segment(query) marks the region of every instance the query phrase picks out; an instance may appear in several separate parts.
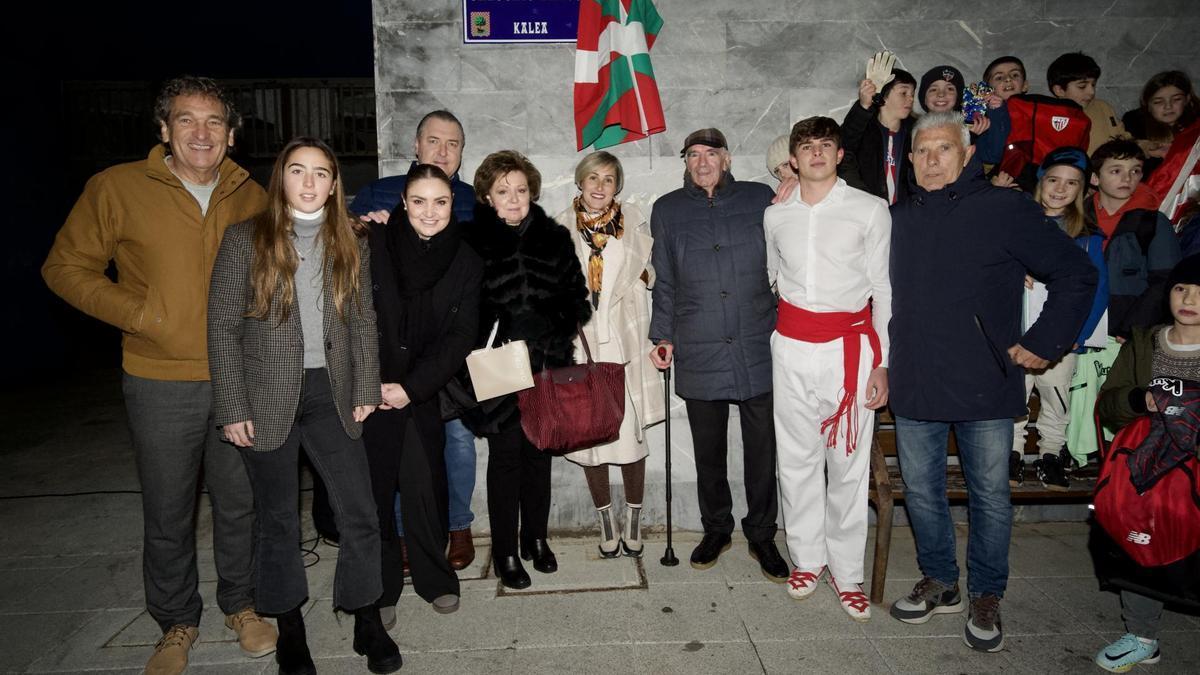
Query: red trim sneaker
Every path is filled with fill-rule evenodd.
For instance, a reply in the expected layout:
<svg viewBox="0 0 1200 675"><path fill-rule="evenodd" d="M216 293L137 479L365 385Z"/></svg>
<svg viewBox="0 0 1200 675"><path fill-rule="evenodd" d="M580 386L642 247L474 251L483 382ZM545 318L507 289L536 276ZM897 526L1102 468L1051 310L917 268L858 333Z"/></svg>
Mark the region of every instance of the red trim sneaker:
<svg viewBox="0 0 1200 675"><path fill-rule="evenodd" d="M835 579L830 574L829 583L838 596L841 606L852 619L859 622L867 622L871 616L869 599L864 593L860 584L850 584L845 591L839 588Z"/></svg>
<svg viewBox="0 0 1200 675"><path fill-rule="evenodd" d="M810 596L816 589L818 581L825 571L825 566L815 572L803 571L798 568L793 568L786 582L788 595L793 599L802 600Z"/></svg>

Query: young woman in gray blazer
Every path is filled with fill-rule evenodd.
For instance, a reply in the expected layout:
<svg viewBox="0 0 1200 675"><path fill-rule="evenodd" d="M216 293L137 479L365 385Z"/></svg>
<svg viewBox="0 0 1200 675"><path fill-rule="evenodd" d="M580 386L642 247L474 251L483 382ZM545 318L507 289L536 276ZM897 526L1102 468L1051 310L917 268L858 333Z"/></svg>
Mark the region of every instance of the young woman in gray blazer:
<svg viewBox="0 0 1200 675"><path fill-rule="evenodd" d="M217 419L226 439L241 450L254 492L258 529L256 560L257 610L278 617L279 636L276 655L280 673L315 673L301 612L308 593L299 542L298 456L301 445L327 487L341 537L334 588L334 606L355 614L354 651L367 656L369 669L376 673L392 673L403 665L398 648L383 628L375 602L381 594L380 540L367 460L361 440L362 423L381 401L376 325L372 301L368 247L346 209L336 158L326 143L310 137L291 140L276 160L269 187L269 209L251 221L232 226L225 233L213 271L208 308L208 348Z"/></svg>

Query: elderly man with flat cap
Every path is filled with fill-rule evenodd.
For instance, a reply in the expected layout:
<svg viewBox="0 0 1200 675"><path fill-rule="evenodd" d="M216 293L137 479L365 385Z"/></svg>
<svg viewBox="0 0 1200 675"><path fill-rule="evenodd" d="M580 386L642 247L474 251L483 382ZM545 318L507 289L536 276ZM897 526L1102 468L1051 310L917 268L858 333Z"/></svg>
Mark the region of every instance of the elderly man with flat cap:
<svg viewBox="0 0 1200 675"><path fill-rule="evenodd" d="M731 158L725 136L712 127L690 133L680 152L685 161L684 186L663 196L655 202L651 223L654 239L653 258L657 279L653 292L653 312L649 337L657 346L650 358L662 370L675 363L676 393L685 400L693 439L698 492L704 536L690 557L696 569L709 569L730 546L734 523L727 472L729 404L738 406L742 433L747 513L741 524L750 550L766 577L782 584L790 571L775 545L777 504L770 339L776 320L775 298L768 282L763 216L774 194L764 183L735 181L730 171Z"/></svg>

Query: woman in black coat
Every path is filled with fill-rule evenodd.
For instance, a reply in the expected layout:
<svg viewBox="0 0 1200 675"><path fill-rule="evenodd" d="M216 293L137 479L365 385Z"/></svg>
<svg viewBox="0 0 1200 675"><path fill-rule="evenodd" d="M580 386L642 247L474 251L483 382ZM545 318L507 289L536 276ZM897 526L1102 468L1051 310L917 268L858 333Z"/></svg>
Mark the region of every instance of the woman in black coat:
<svg viewBox="0 0 1200 675"><path fill-rule="evenodd" d="M395 608L403 587L401 544L395 523L394 494L399 491L409 561L416 592L442 614L458 609L459 581L446 559L448 498L444 457L445 438L438 393L461 367L477 337L479 293L483 263L471 248L462 243L461 230L453 215L451 181L439 167L421 163L410 168L402 202L385 224L374 223L367 235L374 261L371 270L379 336L380 376L383 404L363 428L382 541L383 593L378 603L386 625L394 622Z"/></svg>
<svg viewBox="0 0 1200 675"><path fill-rule="evenodd" d="M513 150L490 154L476 171L474 183L477 199L474 222L469 226L469 241L485 262L477 345L486 341L494 324L498 322L497 344L512 340L524 340L529 350L532 372L573 365L573 342L578 326L588 320L592 311L585 280L568 231L545 214L535 202L540 192L541 175L528 159ZM532 583L519 559L532 560L534 568L546 574L557 570L557 561L546 540L550 503L550 456L533 446L521 429L515 394L485 403L486 414L467 415L466 424L489 441L487 484L494 570L504 586L525 589Z"/></svg>

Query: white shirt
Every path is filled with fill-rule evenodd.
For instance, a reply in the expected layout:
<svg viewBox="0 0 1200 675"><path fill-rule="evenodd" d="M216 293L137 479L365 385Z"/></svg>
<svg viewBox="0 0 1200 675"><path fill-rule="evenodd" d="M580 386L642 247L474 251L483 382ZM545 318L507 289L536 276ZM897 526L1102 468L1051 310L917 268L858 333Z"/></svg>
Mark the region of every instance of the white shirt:
<svg viewBox="0 0 1200 675"><path fill-rule="evenodd" d="M887 364L888 326L891 315L891 292L889 266L891 219L886 202L878 197L851 187L840 177L825 198L815 205L803 203L799 187L787 201L766 208L764 217L767 263L769 279L781 298L792 305L812 312L858 312L873 299L872 322L881 342L883 364Z"/></svg>

